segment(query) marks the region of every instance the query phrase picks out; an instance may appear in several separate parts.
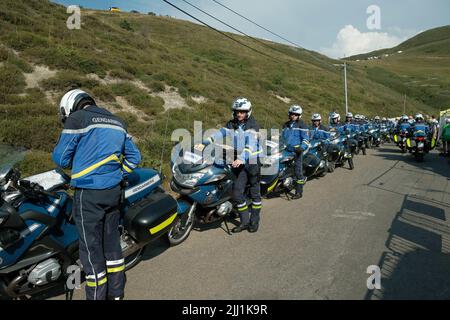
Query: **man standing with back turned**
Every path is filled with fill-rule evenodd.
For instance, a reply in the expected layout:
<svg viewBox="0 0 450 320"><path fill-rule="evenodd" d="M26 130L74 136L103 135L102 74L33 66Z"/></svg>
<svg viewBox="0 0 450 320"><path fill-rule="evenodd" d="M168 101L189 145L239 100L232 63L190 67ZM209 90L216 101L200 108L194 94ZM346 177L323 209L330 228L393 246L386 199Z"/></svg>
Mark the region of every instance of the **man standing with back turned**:
<svg viewBox="0 0 450 320"><path fill-rule="evenodd" d="M52 158L55 163L63 168L72 168L71 184L75 189L73 209L74 217L79 234L79 248L80 258L86 277L86 299L91 300L122 300L124 296L125 277L124 272L125 267L120 244L119 223L120 216L119 207L121 195L121 183L124 171L129 173L141 162L140 152L128 134L123 121L106 110L98 107L93 99L85 92L81 90L71 90L64 95L61 101L59 110L64 129L54 150Z"/></svg>

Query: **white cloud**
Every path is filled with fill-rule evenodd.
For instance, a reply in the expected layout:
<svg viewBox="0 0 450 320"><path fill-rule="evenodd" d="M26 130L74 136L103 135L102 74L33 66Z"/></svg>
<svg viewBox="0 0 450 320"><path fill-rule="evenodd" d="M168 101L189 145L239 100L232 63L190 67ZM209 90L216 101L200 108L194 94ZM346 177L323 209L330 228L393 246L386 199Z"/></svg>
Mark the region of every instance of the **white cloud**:
<svg viewBox="0 0 450 320"><path fill-rule="evenodd" d="M362 32L350 24L340 30L334 43L330 48L322 48L320 52L333 58L340 58L369 52L380 49L394 47L406 40L408 36L403 37L399 36L391 35L385 32Z"/></svg>

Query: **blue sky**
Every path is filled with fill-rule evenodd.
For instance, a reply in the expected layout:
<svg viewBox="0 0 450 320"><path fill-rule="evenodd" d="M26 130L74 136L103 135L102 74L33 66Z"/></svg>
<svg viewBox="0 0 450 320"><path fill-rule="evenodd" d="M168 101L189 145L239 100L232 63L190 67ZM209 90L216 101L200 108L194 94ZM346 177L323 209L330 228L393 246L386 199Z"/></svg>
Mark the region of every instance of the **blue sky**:
<svg viewBox="0 0 450 320"><path fill-rule="evenodd" d="M436 27L450 24L450 0L350 0L234 0L217 0L271 30L308 49L314 50L333 57L341 57L394 46L420 32ZM163 15L168 15L183 19L190 20L187 16L160 0L130 0L126 1L114 0L56 0L55 2L67 5L77 4L88 8L105 9L111 6L117 6L126 11L135 10L146 13L150 11ZM187 0L197 6L251 35L280 42L283 41L238 17L210 0ZM210 24L222 30L231 31L226 27L197 11L181 0L168 0ZM381 29L368 29L367 22L370 15L366 11L370 5L377 5L380 10Z"/></svg>

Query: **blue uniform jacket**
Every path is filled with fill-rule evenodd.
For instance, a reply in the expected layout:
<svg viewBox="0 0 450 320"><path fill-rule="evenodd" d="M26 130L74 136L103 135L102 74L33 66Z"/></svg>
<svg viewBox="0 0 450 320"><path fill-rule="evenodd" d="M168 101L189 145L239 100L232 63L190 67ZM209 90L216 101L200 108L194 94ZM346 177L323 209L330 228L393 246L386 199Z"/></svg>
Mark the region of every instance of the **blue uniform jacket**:
<svg viewBox="0 0 450 320"><path fill-rule="evenodd" d="M345 123L342 127L344 132L352 134L359 133L360 131L359 125L353 123L347 122L349 123Z"/></svg>
<svg viewBox="0 0 450 320"><path fill-rule="evenodd" d="M301 121L289 121L284 124L282 133L282 137L287 147L287 151L293 151L300 146L303 150L307 150L310 147L309 130Z"/></svg>
<svg viewBox="0 0 450 320"><path fill-rule="evenodd" d="M255 159L262 156L263 151L259 140L259 125L251 115L247 120L241 123L234 119L230 121L214 135L205 141L202 142L206 145L218 141L224 143L225 138L231 138L233 141L233 146L237 155L237 159L241 160L247 164L251 159Z"/></svg>
<svg viewBox="0 0 450 320"><path fill-rule="evenodd" d="M314 128L316 127L311 127L309 132L310 140L326 140L331 138L331 135L327 128L322 125L318 126L320 127Z"/></svg>
<svg viewBox="0 0 450 320"><path fill-rule="evenodd" d="M106 110L95 106L88 106L82 110L72 113L67 119L57 144L53 152L52 159L57 165L63 168L72 168L71 185L78 188L91 189L108 189L116 186L121 182L124 172L131 172L141 162L141 155L138 149L127 132L126 127L123 121Z"/></svg>
<svg viewBox="0 0 450 320"><path fill-rule="evenodd" d="M400 123L397 128L397 129L399 132L404 131L409 132L411 128L411 125L407 122L403 123Z"/></svg>
<svg viewBox="0 0 450 320"><path fill-rule="evenodd" d="M414 123L416 124L412 126L410 130L411 134L417 136L427 136L430 134L430 130L429 126L424 123Z"/></svg>

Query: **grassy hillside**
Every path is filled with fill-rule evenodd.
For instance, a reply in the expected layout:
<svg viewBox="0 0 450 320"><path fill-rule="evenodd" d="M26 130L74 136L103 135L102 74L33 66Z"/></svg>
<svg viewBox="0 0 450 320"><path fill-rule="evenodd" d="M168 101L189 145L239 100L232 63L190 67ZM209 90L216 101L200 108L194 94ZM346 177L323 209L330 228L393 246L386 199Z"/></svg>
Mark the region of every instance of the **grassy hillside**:
<svg viewBox="0 0 450 320"><path fill-rule="evenodd" d="M437 109L447 109L450 105L450 26L446 26L424 32L404 42L397 47L373 52L348 58L350 60L362 60L355 63L357 67L361 68L366 72L362 76L366 76L373 81L380 83L397 91L405 93L408 97ZM366 60L367 58L376 56L382 59L376 60ZM400 55L398 51L403 51Z"/></svg>
<svg viewBox="0 0 450 320"><path fill-rule="evenodd" d="M80 87L92 93L99 103L126 120L144 155L144 165L157 166L164 145L164 158L168 160L170 147L170 133L177 128L192 129L194 120L203 121L206 128L215 127L225 122L230 115L230 103L236 96L246 96L254 103L256 119L265 127L277 127L285 119L289 103L299 103L304 106L306 118L316 111L326 115L330 110L344 111L342 71L332 65L335 61L313 52L267 42L284 53L275 52L248 39L232 35L241 41L273 57L271 59L250 50L204 27L185 21L171 18L127 13L112 13L82 9L82 30L67 30L66 25L67 16L65 7L42 0L1 0L0 5L0 132L0 143L26 147L31 150L21 166L26 174L51 168L50 153L57 140L61 128L57 115L57 102L65 91L74 87ZM391 85L385 86L382 80L370 74L370 67L351 65L349 71L349 102L351 111L372 116L376 114L391 116L401 114L403 106L402 88ZM423 100L410 100L410 109L427 113L435 112L436 108ZM430 61L429 68L439 69ZM166 160L164 170L168 169Z"/></svg>

